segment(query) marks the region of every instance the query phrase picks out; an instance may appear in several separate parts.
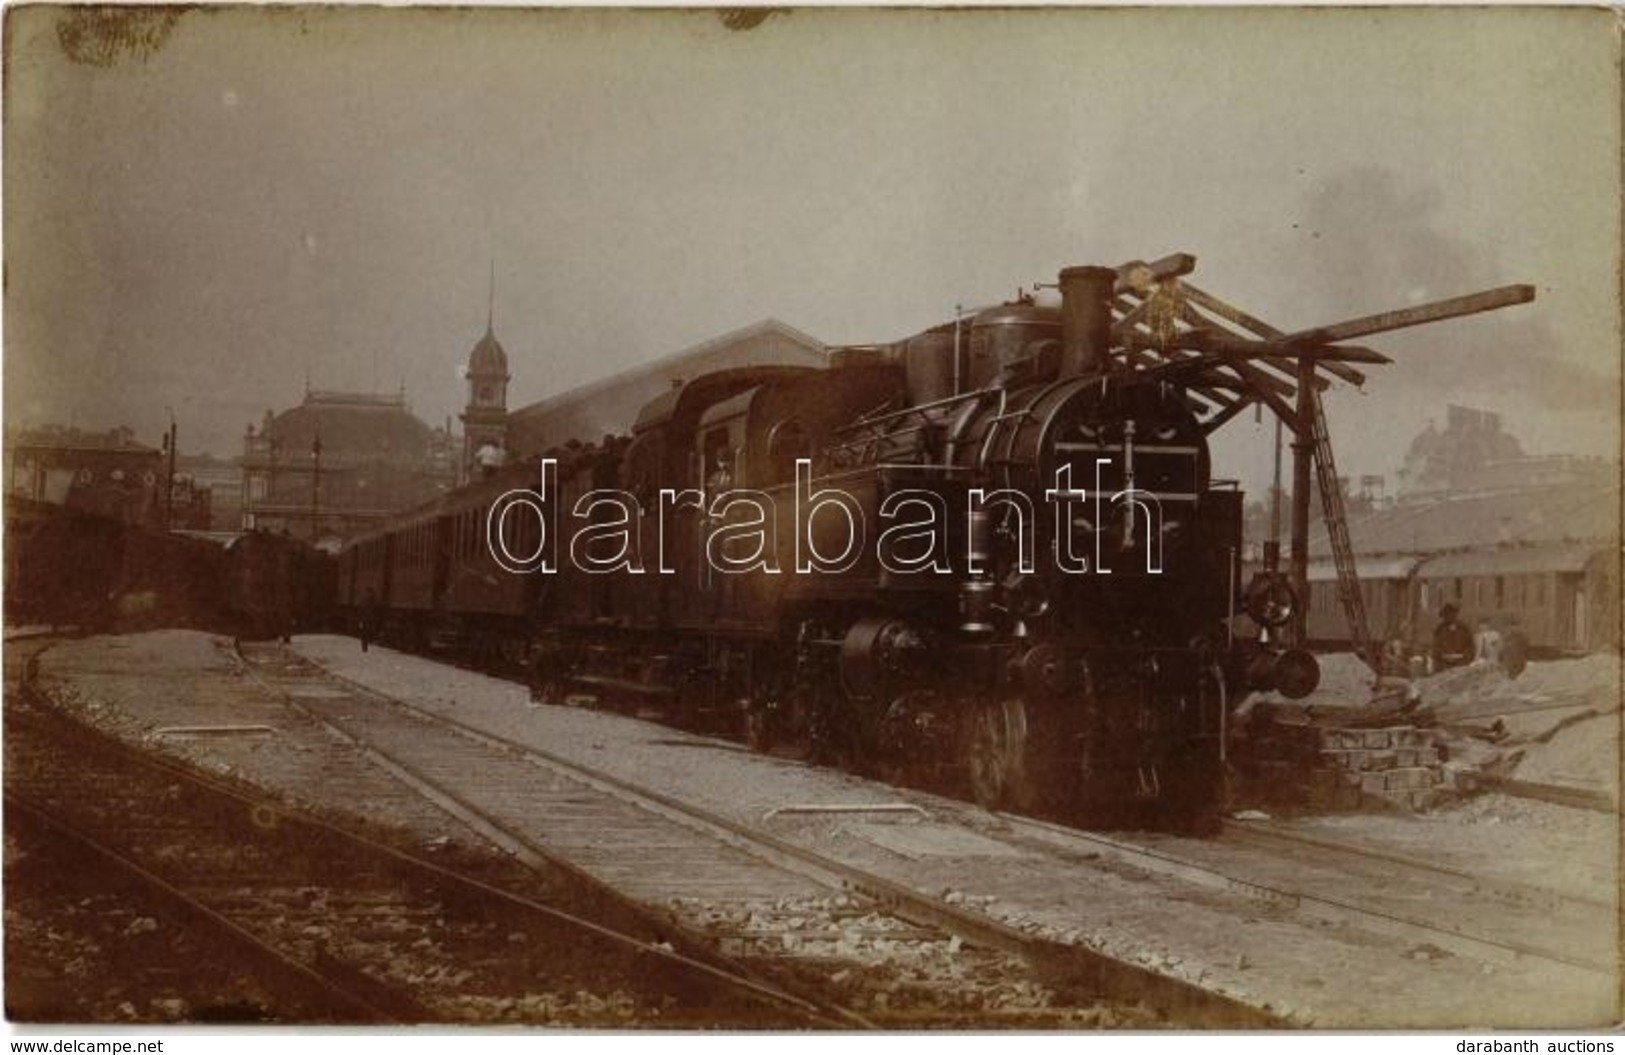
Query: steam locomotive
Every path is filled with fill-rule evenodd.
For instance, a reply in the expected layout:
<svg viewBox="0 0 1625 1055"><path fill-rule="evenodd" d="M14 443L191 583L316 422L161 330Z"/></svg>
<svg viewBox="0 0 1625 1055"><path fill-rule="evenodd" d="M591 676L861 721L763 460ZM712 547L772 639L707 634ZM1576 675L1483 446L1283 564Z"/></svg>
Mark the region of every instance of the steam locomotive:
<svg viewBox="0 0 1625 1055"><path fill-rule="evenodd" d="M1099 823L1201 825L1222 803L1226 716L1249 688L1307 694L1319 676L1312 657L1236 631L1238 612L1278 627L1293 605L1283 580L1240 583L1242 492L1212 476L1205 426L1189 393L1196 355L1144 365L1111 353L1118 270L1075 266L1059 273L1059 308L1024 297L889 345L834 349L827 368L749 366L695 376L646 405L626 435L499 469L344 548L337 571L338 603L409 645L453 641L492 660L525 665L542 700L618 704L736 731L753 745L969 794L985 805L1056 813Z"/></svg>

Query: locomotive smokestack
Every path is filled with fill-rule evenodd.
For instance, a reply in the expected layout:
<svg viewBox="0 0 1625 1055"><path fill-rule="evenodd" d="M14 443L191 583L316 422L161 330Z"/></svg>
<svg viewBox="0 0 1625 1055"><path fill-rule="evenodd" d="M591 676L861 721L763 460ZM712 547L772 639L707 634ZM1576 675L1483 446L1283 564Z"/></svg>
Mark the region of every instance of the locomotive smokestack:
<svg viewBox="0 0 1625 1055"><path fill-rule="evenodd" d="M1076 266L1063 269L1058 277L1062 303L1062 330L1061 377L1104 370L1110 345L1111 303L1116 277L1115 269L1093 266Z"/></svg>

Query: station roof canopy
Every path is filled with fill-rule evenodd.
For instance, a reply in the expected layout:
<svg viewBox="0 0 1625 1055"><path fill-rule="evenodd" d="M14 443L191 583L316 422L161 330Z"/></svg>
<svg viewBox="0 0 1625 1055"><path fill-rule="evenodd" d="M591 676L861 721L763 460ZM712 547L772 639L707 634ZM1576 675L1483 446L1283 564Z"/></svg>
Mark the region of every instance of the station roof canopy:
<svg viewBox="0 0 1625 1055"><path fill-rule="evenodd" d="M1461 550L1482 551L1515 544L1617 541L1620 529L1618 484L1598 486L1589 481L1545 486L1535 486L1401 504L1349 517L1348 529L1363 571L1367 561L1375 557L1438 553ZM1332 548L1323 528L1309 543L1312 557L1326 560Z"/></svg>
<svg viewBox="0 0 1625 1055"><path fill-rule="evenodd" d="M1601 551L1598 545L1576 543L1550 547L1511 547L1490 551L1447 554L1430 561L1422 569L1422 578L1436 579L1510 574L1571 573L1582 572Z"/></svg>

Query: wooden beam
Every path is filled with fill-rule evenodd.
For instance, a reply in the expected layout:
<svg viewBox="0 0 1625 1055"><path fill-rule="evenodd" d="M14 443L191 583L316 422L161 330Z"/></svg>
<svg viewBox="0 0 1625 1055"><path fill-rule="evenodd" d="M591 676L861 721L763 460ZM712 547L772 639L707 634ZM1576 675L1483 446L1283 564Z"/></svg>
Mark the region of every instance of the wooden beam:
<svg viewBox="0 0 1625 1055"><path fill-rule="evenodd" d="M1156 343L1155 337L1146 330L1142 316L1150 302L1149 298L1141 299L1137 304L1129 298L1140 294L1132 293L1125 296L1114 296L1112 306L1121 316L1113 325L1113 341L1124 348L1126 356L1132 364L1139 365L1143 360L1150 369L1187 361L1194 356L1199 357L1200 352L1175 358L1168 354L1169 350ZM1209 389L1187 381L1191 390L1214 402L1228 402ZM1133 340L1137 328L1145 331L1147 335L1144 340Z"/></svg>
<svg viewBox="0 0 1625 1055"><path fill-rule="evenodd" d="M1227 404L1229 400L1219 393L1219 388L1232 387L1236 384L1228 379L1193 376L1181 379L1179 383L1193 393L1215 403ZM1194 360L1190 358L1182 358L1174 359L1158 356L1147 351L1130 349L1127 353L1133 365L1144 365L1147 370L1172 370L1188 363L1194 365ZM1216 385L1214 381L1226 381L1229 383Z"/></svg>
<svg viewBox="0 0 1625 1055"><path fill-rule="evenodd" d="M1153 280L1160 281L1190 274L1196 267L1196 256L1185 253L1176 253L1159 259L1148 264L1142 261L1131 261L1116 268L1117 277L1114 289L1116 293L1143 292L1143 287Z"/></svg>
<svg viewBox="0 0 1625 1055"><path fill-rule="evenodd" d="M1242 399L1225 408L1215 417L1200 424L1205 435L1213 433L1226 424L1248 406L1253 405L1254 400Z"/></svg>
<svg viewBox="0 0 1625 1055"><path fill-rule="evenodd" d="M1146 298L1135 305L1121 297L1113 299L1113 306L1122 313L1111 326L1113 337L1117 338L1143 324L1145 316L1148 312L1151 301Z"/></svg>
<svg viewBox="0 0 1625 1055"><path fill-rule="evenodd" d="M1288 364L1265 360L1254 363L1231 357L1225 357L1212 364L1211 368L1224 367L1235 372L1240 383L1227 381L1223 387L1234 387L1246 396L1241 402L1242 407L1260 401L1284 420L1294 420L1297 414L1288 401L1294 397L1295 384L1266 372L1265 367L1285 372ZM1126 315L1134 309L1127 297L1138 296L1132 293L1114 298L1114 306ZM1330 383L1325 379L1314 375L1314 383L1319 387L1326 387ZM1218 387L1221 383L1210 375L1206 379L1211 386ZM1167 351L1157 344L1154 349L1167 358ZM1187 306L1183 315L1188 319L1195 313ZM1134 338L1137 334L1123 334L1122 338ZM1338 364L1326 363L1327 369ZM1194 351L1192 355L1205 356ZM1124 340L1125 344L1138 343ZM1190 286L1181 287L1188 291Z"/></svg>
<svg viewBox="0 0 1625 1055"><path fill-rule="evenodd" d="M1175 347L1219 354L1229 357L1252 359L1298 360L1305 359L1321 362L1348 361L1383 364L1391 362L1389 358L1370 349L1336 345L1317 345L1303 348L1295 343L1271 341L1256 341L1226 336L1212 331L1187 331L1165 342L1152 342L1133 334L1124 336L1125 343L1153 347Z"/></svg>
<svg viewBox="0 0 1625 1055"><path fill-rule="evenodd" d="M1291 343L1320 345L1464 316L1529 302L1535 300L1535 288L1530 285L1510 285L1481 292L1349 320L1290 334L1284 339Z"/></svg>
<svg viewBox="0 0 1625 1055"><path fill-rule="evenodd" d="M1273 385L1278 392L1289 397L1295 392L1297 376L1295 363L1281 362L1262 358L1253 362L1234 360L1229 364L1239 373L1256 383ZM1208 330L1212 328L1208 320L1188 303L1184 306L1183 315L1190 325ZM1363 384L1364 376L1340 363L1326 363L1328 371L1335 367L1352 375ZM1315 381L1318 389L1323 390L1331 385L1331 381L1316 374ZM1274 371L1284 376L1279 377L1268 371Z"/></svg>
<svg viewBox="0 0 1625 1055"><path fill-rule="evenodd" d="M1292 406L1285 401L1282 397L1266 390L1259 389L1254 392L1254 397L1268 406L1283 422L1292 420L1294 413Z"/></svg>
<svg viewBox="0 0 1625 1055"><path fill-rule="evenodd" d="M1258 378L1227 378L1222 375L1210 375L1204 379L1215 389L1222 388L1236 391L1242 398L1238 401L1245 406L1255 402L1262 402L1278 415L1289 421L1296 417L1296 412L1283 396L1292 396L1292 389L1279 393L1273 390L1278 384L1262 384ZM1184 369L1210 371L1216 368L1227 367L1240 371L1250 364L1229 361L1208 356L1195 356L1188 358L1168 360L1162 368L1172 372Z"/></svg>
<svg viewBox="0 0 1625 1055"><path fill-rule="evenodd" d="M1256 336L1262 336L1268 340L1284 340L1287 333L1240 309L1189 283L1179 287L1185 294L1186 302L1209 312L1219 319ZM1352 385L1365 385L1365 374L1346 363L1325 363L1327 373ZM1194 309L1189 312L1191 325L1201 325L1208 320Z"/></svg>
<svg viewBox="0 0 1625 1055"><path fill-rule="evenodd" d="M1284 338L1286 333L1189 283L1184 283L1181 288L1186 298L1224 320L1259 337L1274 339Z"/></svg>

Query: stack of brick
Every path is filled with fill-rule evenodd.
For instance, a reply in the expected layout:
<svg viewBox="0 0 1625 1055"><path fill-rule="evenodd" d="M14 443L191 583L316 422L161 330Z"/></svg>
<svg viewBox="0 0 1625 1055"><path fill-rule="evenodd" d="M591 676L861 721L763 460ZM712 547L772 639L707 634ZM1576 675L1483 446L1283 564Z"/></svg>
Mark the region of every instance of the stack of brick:
<svg viewBox="0 0 1625 1055"><path fill-rule="evenodd" d="M1319 810L1350 811L1375 808L1419 811L1437 804L1449 791L1440 750L1431 731L1407 725L1378 728L1353 728L1278 721L1253 726L1243 749L1237 752L1237 764L1252 794L1267 802Z"/></svg>

